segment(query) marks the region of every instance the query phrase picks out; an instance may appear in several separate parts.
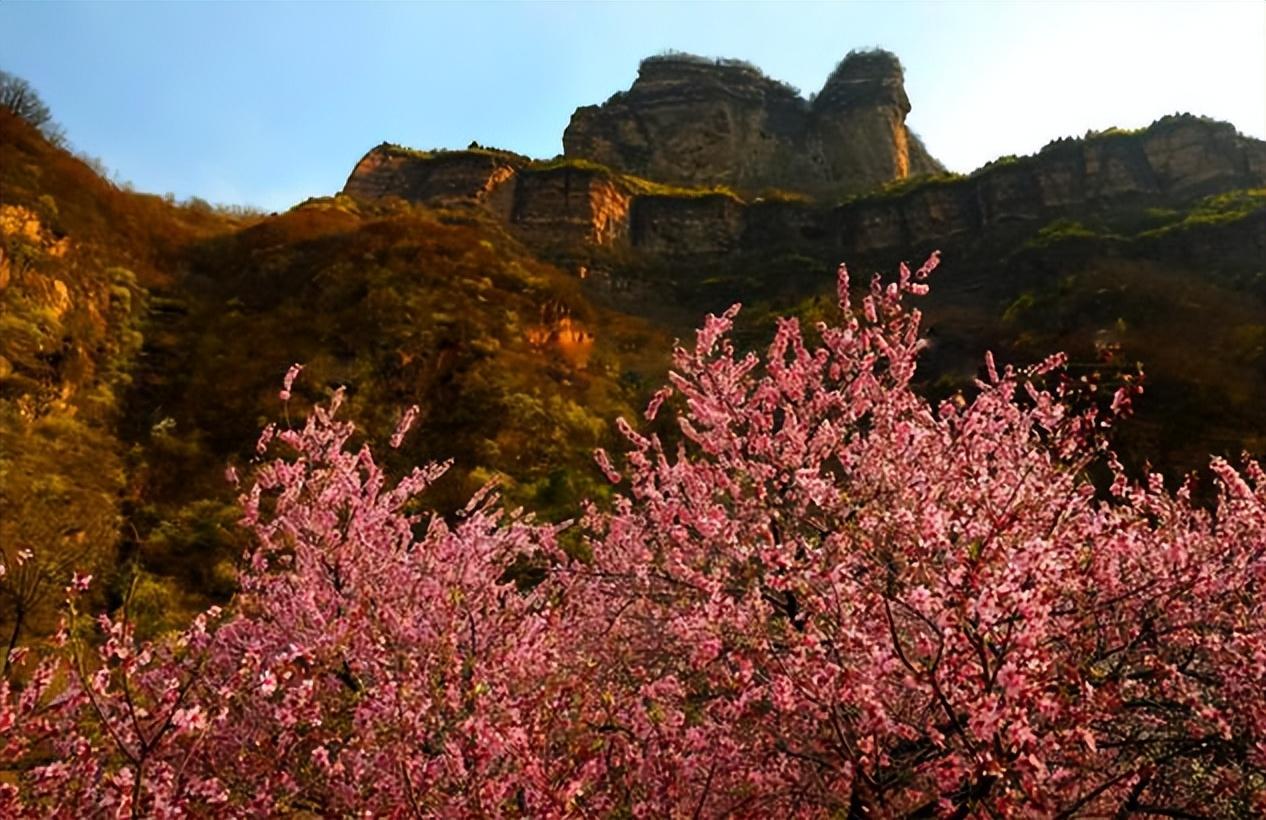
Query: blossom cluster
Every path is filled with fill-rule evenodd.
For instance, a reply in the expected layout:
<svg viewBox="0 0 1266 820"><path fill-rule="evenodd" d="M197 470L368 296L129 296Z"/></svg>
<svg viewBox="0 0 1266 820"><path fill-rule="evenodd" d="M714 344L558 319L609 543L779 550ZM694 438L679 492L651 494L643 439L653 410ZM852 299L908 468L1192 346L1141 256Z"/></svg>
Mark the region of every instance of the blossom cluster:
<svg viewBox="0 0 1266 820"><path fill-rule="evenodd" d="M253 535L234 600L173 637L138 642L125 615L81 624L75 604L88 582L76 577L58 646L43 659L20 651L0 696L0 814L7 816L252 816L305 812L322 815L471 816L1228 816L1266 814L1266 473L1258 462L1210 462L1217 500L1201 503L1191 482L1172 493L1158 476L1132 482L1103 443L1103 429L1128 407L1138 387L1123 385L1106 410L1072 409L1058 356L1022 371L988 362L973 397L931 404L913 389L921 316L904 301L923 292L937 258L887 284L876 277L858 305L840 268L840 324L817 326L812 344L795 320L782 320L765 355L739 355L728 337L738 308L708 318L692 347L677 348L669 383L651 399L646 419L672 414L672 436L641 432L621 419L627 452L596 457L618 495L557 526L501 510L490 487L451 520L425 513L417 499L444 469L431 464L392 482L338 414L341 395L312 411L302 428L265 431L259 462L242 490L243 523ZM1107 465L1112 481L1096 488L1091 465ZM417 411L410 408L390 444L398 446ZM534 567L531 584L506 568Z"/></svg>

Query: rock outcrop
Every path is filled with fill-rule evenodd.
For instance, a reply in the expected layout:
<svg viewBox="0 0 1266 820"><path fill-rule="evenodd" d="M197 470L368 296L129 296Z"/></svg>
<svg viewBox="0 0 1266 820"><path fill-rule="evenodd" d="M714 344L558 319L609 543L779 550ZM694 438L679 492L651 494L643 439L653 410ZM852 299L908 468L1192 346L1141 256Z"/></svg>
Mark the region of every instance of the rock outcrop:
<svg viewBox="0 0 1266 820"><path fill-rule="evenodd" d="M853 53L838 65L811 104L811 140L819 153L828 189L847 193L915 175L943 171L943 167L930 156L920 141L906 128L905 119L911 108L904 86L904 72L895 55L882 51Z"/></svg>
<svg viewBox="0 0 1266 820"><path fill-rule="evenodd" d="M577 108L563 136L565 156L594 161L637 176L680 185L701 186L723 185L750 196L768 189L786 189L828 200L862 192L907 175L943 170L904 125L911 106L904 90L903 70L895 55L881 51L852 53L841 62L811 103L794 89L771 79L746 62L724 60L712 61L688 55L669 55L643 60L633 87L610 98L605 104Z"/></svg>
<svg viewBox="0 0 1266 820"><path fill-rule="evenodd" d="M369 199L392 195L414 202L437 202L452 201L473 202L487 207L507 219L513 204L514 185L505 185L514 178L516 170L527 162L527 158L505 152L476 149L461 151L424 152L384 143L372 149L357 163L343 189L344 193L360 198Z"/></svg>
<svg viewBox="0 0 1266 820"><path fill-rule="evenodd" d="M741 200L720 193L692 197L656 195L636 197L633 201L631 224L631 245L640 251L653 255L682 257L703 255L708 256L722 255L737 249L744 227L745 208Z"/></svg>
<svg viewBox="0 0 1266 820"><path fill-rule="evenodd" d="M449 151L419 151L385 143L370 150L356 165L343 188L343 193L363 200L396 196L411 202L433 205L473 205L482 208L538 245L588 244L604 246L627 241L631 192L610 169L574 163L536 163L514 153L484 149Z"/></svg>
<svg viewBox="0 0 1266 820"><path fill-rule="evenodd" d="M1166 117L1137 132L1112 131L1082 139L1058 139L1033 156L1000 160L966 177L938 177L904 191L868 196L837 207L830 218L830 229L842 249L858 253L928 244L943 244L961 236L981 237L1010 226L1068 216L1112 212L1122 216L1149 208L1181 205L1219 192L1266 186L1266 143L1240 135L1230 124L1186 115Z"/></svg>
<svg viewBox="0 0 1266 820"><path fill-rule="evenodd" d="M563 166L541 170L525 169L518 174L513 209L509 217L509 224L538 244L552 245L587 244L607 246L627 243L631 194L612 174L601 170Z"/></svg>
<svg viewBox="0 0 1266 820"><path fill-rule="evenodd" d="M514 154L484 149L425 153L384 144L370 151L353 170L343 192L363 199L391 195L417 202L447 205L462 203L484 209L526 241L539 247L601 247L629 249L655 258L688 260L746 250L812 246L839 259L898 249L905 253L985 239L1013 230L1026 231L1057 218L1112 214L1117 220L1158 207L1179 207L1211 194L1266 185L1266 142L1244 137L1228 124L1182 114L1163 118L1136 133L1117 131L1052 142L1036 155L998 160L970 175L915 175L832 207L803 197L740 197L724 190L671 188L583 160L535 162ZM870 112L852 119L839 118L837 146L899 144L905 94L882 58L873 55L844 62L813 105L829 111ZM888 154L876 147L869 155L843 150L818 154L820 170L843 178L883 164L894 177L930 167L915 150ZM721 69L748 78L748 103L775 94L753 69L725 64ZM718 68L688 63L700 70Z"/></svg>

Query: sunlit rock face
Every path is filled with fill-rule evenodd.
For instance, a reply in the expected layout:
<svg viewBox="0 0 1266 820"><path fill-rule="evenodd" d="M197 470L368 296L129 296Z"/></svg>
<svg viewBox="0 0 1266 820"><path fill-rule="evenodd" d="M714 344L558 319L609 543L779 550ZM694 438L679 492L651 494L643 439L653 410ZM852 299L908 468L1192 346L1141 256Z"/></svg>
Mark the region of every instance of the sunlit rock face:
<svg viewBox="0 0 1266 820"><path fill-rule="evenodd" d="M372 149L355 165L342 193L365 200L393 196L412 202L433 205L476 205L504 223L521 231L527 238L547 244L572 244L617 245L627 240L631 194L607 171L567 166L548 168L533 167L529 159L507 152L486 149L426 152L385 144Z"/></svg>
<svg viewBox="0 0 1266 820"><path fill-rule="evenodd" d="M813 147L820 151L822 172L827 189L848 193L875 187L889 181L914 175L945 170L909 132L905 124L911 105L904 88L904 73L899 60L887 51L854 53L840 63L813 101L809 126Z"/></svg>
<svg viewBox="0 0 1266 820"><path fill-rule="evenodd" d="M739 61L713 61L681 54L643 60L633 87L610 98L606 103L578 108L563 136L565 156L590 160L649 179L688 186L726 186L752 196L766 189L787 189L829 199L857 193L910 174L942 170L904 126L910 104L905 94L902 68L896 57L883 51L850 54L833 73L811 104L792 88L767 77L754 67Z"/></svg>
<svg viewBox="0 0 1266 820"><path fill-rule="evenodd" d="M999 161L965 177L932 179L901 192L870 195L837 207L828 221L841 250L865 253L926 243L949 243L958 237L976 237L1059 218L1108 213L1122 215L1157 206L1181 207L1207 195L1266 185L1266 143L1240 135L1228 124L1186 115L1163 118L1140 132L1109 132L1084 139L1063 139L1052 142L1036 155Z"/></svg>
<svg viewBox="0 0 1266 820"><path fill-rule="evenodd" d="M1169 191L1195 196L1210 194L1246 183L1261 184L1266 178L1266 142L1245 139L1229 124L1186 118L1176 118L1168 126L1149 129L1141 143L1141 148L1158 186Z"/></svg>
<svg viewBox="0 0 1266 820"><path fill-rule="evenodd" d="M548 244L572 244L579 243L606 246L626 243L628 235L631 195L607 174L592 170L564 167L550 170L522 172L519 176L513 208L509 217L510 224L535 240Z"/></svg>
<svg viewBox="0 0 1266 820"><path fill-rule="evenodd" d="M344 193L361 198L376 198L390 195L417 202L467 201L485 205L495 212L507 216L513 199L513 185L507 186L524 160L508 153L479 150L435 152L420 152L385 143L372 149L357 163L344 187Z"/></svg>
<svg viewBox="0 0 1266 820"><path fill-rule="evenodd" d="M995 235L1029 231L1052 219L1137 214L1154 207L1180 207L1211 194L1266 185L1266 143L1239 135L1231 125L1188 115L1168 116L1137 132L1113 131L1054 141L1033 156L1001 158L968 176L926 172L938 167L909 136L902 123L908 104L896 59L881 52L852 56L840 65L810 105L749 66L675 58L645 62L635 89L574 118L564 141L597 155L542 162L492 149L424 152L384 144L370 151L353 169L343 192L359 198L394 196L429 205L469 205L485 211L533 247L622 249L661 258L696 259L761 248L813 246L839 258L925 245L949 247ZM843 192L856 184L864 190L838 205L820 191ZM705 110L726 128L706 129L697 113ZM613 116L614 109L641 112L630 120ZM601 135L628 131L635 136L613 140ZM616 132L592 130L600 120ZM818 187L819 196L796 187Z"/></svg>

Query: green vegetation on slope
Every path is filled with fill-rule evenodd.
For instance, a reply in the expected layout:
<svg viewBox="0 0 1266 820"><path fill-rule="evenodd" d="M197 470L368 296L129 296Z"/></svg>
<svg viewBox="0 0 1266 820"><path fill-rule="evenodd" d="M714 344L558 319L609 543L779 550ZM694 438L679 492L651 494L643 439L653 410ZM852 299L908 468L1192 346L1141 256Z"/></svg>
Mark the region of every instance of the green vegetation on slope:
<svg viewBox="0 0 1266 820"><path fill-rule="evenodd" d="M1137 414L1117 434L1120 447L1135 469L1147 462L1173 479L1204 464L1210 452L1237 459L1243 450L1266 454L1266 330L1261 317L1266 315L1266 200L1261 189L1247 189L1157 206L1151 201L1120 208L1084 207L1047 221L1014 220L991 231L961 234L948 245L930 295L921 302L931 339L919 371L926 390L936 398L971 389L986 350L1021 366L1063 349L1071 356L1075 378L1110 384L1144 367L1147 393L1135 404ZM740 338L753 346L764 344L772 318L792 311L811 324L834 310L833 270L841 259L837 247L805 242L803 246L740 252L698 269L659 272L661 280L676 283L675 299L695 313L719 310L737 300L748 305L740 317ZM865 288L872 271L892 268L890 250L847 257L854 287Z"/></svg>
<svg viewBox="0 0 1266 820"><path fill-rule="evenodd" d="M1174 232L1230 223L1242 220L1259 211L1266 210L1266 187L1226 192L1207 197L1186 211L1173 211L1160 215L1164 221L1160 226L1141 233L1139 237L1147 239L1161 237Z"/></svg>
<svg viewBox="0 0 1266 820"><path fill-rule="evenodd" d="M107 579L98 588L117 596L121 591L120 562L128 501L134 490L130 468L139 456L116 433L142 347L151 287L170 280L181 247L194 240L232 229L239 222L213 213L174 207L160 198L138 195L116 188L22 120L0 110L0 292L0 547L11 570L0 582L0 639L7 644L50 629L70 570L74 567Z"/></svg>
<svg viewBox="0 0 1266 820"><path fill-rule="evenodd" d="M292 413L344 386L368 436L384 441L406 406L419 404L420 424L390 466L453 458L454 469L429 498L447 514L476 486L496 477L510 500L555 518L606 489L589 457L592 447L610 444L612 418L631 414L664 371L667 330L596 305L581 282L528 250L479 209L413 207L399 200L367 204L344 196L314 199L279 216L234 215L120 190L10 117L0 140L0 181L5 191L0 267L0 532L6 551L39 547L30 571L0 587L0 641L21 618L27 631L43 630L70 558L105 576L114 604L127 592L149 629L172 627L189 610L230 594L242 542L224 466L250 462L258 430L284 412L276 391L289 364L304 362ZM1123 431L1127 453L1175 472L1203 461L1207 452L1263 451L1266 422L1266 272L1260 263L1266 195L1259 189L1219 194L1197 202L1148 202L1130 210L1082 209L1044 224L1017 218L988 236L961 236L924 305L932 338L921 373L934 397L971 385L985 348L1021 364L1062 348L1071 352L1075 374L1109 383L1142 362L1149 376L1137 423ZM754 346L767 340L769 319L793 304L809 320L830 313L838 237L789 230L768 247L680 263L586 250L586 265L601 258L604 278L644 300L639 307L684 336L701 313L746 301L739 337ZM567 159L524 164L527 173L565 169L604 174L634 194L675 197L734 196L732 191L656 185L588 162ZM883 199L961 183L952 174L906 179L871 196ZM893 262L888 252L849 260L857 287Z"/></svg>
<svg viewBox="0 0 1266 820"><path fill-rule="evenodd" d="M275 217L237 220L117 189L25 127L6 123L4 139L5 232L0 381L4 484L1 500L6 551L38 546L38 591L14 574L0 593L0 631L22 618L25 632L46 632L70 559L106 577L116 605L126 593L150 630L174 626L191 610L230 593L242 543L225 465L250 461L260 428L284 414L276 393L290 363L306 364L289 411L295 413L342 385L368 436L384 441L405 409L416 402L422 414L393 466L453 458L453 468L428 499L449 514L479 485L496 478L508 500L551 517L607 490L590 456L594 446L609 445L614 416L631 415L652 375L662 373L669 340L638 320L593 307L574 277L536 259L496 224L473 211L361 204L347 197L316 199Z"/></svg>

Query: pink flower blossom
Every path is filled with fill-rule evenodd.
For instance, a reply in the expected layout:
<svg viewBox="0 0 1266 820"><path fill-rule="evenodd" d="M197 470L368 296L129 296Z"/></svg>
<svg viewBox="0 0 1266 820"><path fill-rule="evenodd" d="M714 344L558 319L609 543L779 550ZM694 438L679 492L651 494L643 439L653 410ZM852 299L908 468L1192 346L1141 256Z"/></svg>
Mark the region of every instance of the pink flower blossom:
<svg viewBox="0 0 1266 820"><path fill-rule="evenodd" d="M1089 434L1125 411L1135 391L1114 397L1111 413L1072 409L1037 378L1060 369L1062 358L1019 370L989 360L975 395L933 407L913 389L920 319L902 300L919 295L937 257L886 285L876 278L856 311L844 267L838 277L842 318L810 346L796 321L781 321L764 356L738 354L729 336L738 308L708 318L693 347L675 349L670 385L652 399L646 416L672 411L683 436L671 446L621 420L623 475L604 451L594 459L620 491L605 508L591 502L575 524L549 525L498 508L494 488L484 488L452 522L412 503L445 469L431 464L392 480L338 414L341 392L294 430L266 429L240 501L251 542L231 605L206 611L180 634L141 642L127 619L102 616L91 630L73 603L49 651L12 654L22 687L0 678L0 762L13 776L0 784L0 815L266 816L271 814L462 816L989 816L1262 815L1266 800L1266 469L1213 460L1217 502L1200 506L1191 485L1171 493L1157 476L1137 482ZM1112 484L1098 491L1086 476L1101 458ZM531 567L532 583L516 586L506 568ZM417 411L410 407L390 443L395 447ZM90 579L75 574L68 592L83 592Z"/></svg>

